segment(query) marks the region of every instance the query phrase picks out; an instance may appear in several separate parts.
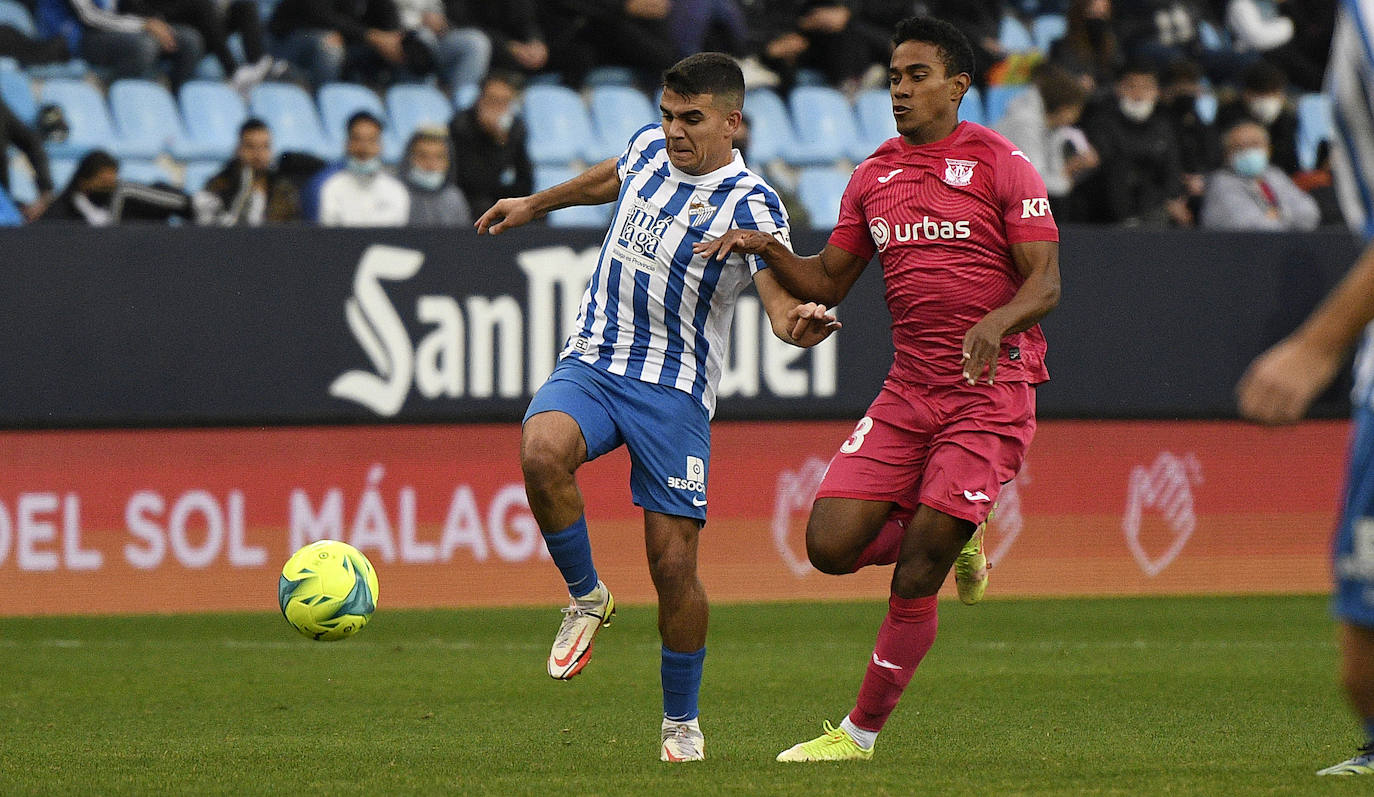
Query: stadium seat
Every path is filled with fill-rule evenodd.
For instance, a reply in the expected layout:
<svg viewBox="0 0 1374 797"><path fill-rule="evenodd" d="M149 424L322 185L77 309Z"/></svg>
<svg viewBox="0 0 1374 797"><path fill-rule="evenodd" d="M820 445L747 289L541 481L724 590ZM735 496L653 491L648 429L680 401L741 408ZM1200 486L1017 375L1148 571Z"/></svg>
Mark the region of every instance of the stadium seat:
<svg viewBox="0 0 1374 797"><path fill-rule="evenodd" d="M0 25L7 25L30 38L36 37L36 27L32 16L28 8L23 4L14 0L0 0Z"/></svg>
<svg viewBox="0 0 1374 797"><path fill-rule="evenodd" d="M547 222L551 227L604 227L610 219L612 204L592 206L573 206L548 213ZM562 166L536 166L534 173L534 191L541 191L571 179L581 173L578 169Z"/></svg>
<svg viewBox="0 0 1374 797"><path fill-rule="evenodd" d="M237 145L238 129L248 116L243 100L228 84L205 81L190 81L182 86L179 93L180 105L189 140L193 145L207 153L207 157L223 160L231 157ZM280 149L279 142L273 142Z"/></svg>
<svg viewBox="0 0 1374 797"><path fill-rule="evenodd" d="M971 86L966 93L960 105L958 117L962 121L968 121L978 124L985 125L989 123L981 93L976 87Z"/></svg>
<svg viewBox="0 0 1374 797"><path fill-rule="evenodd" d="M124 181L149 185L160 183L173 184L173 177L158 165L155 161L139 159L130 159L120 163L119 178Z"/></svg>
<svg viewBox="0 0 1374 797"><path fill-rule="evenodd" d="M844 95L834 88L815 86L800 86L792 90L789 103L798 145L788 162L797 165L823 165L847 158L858 162L872 152L863 145L854 113Z"/></svg>
<svg viewBox="0 0 1374 797"><path fill-rule="evenodd" d="M457 86L453 93L453 106L456 111L464 111L471 107L476 102L481 90L479 85L472 84Z"/></svg>
<svg viewBox="0 0 1374 797"><path fill-rule="evenodd" d="M82 80L56 79L44 82L40 92L40 104L56 104L62 108L69 128L67 141L47 144L50 156L79 158L92 149L105 149L119 159L132 158L150 158L157 155L161 148L137 140L126 141L117 135L104 100L96 88Z"/></svg>
<svg viewBox="0 0 1374 797"><path fill-rule="evenodd" d="M1035 42L1030 30L1021 21L1011 14L1007 14L1002 17L999 27L998 41L1007 52L1022 52L1035 49Z"/></svg>
<svg viewBox="0 0 1374 797"><path fill-rule="evenodd" d="M1332 110L1329 96L1321 93L1310 93L1300 96L1297 105L1298 126L1297 131L1297 143L1300 167L1305 170L1315 168L1317 161L1317 151L1321 141L1330 139L1332 124Z"/></svg>
<svg viewBox="0 0 1374 797"><path fill-rule="evenodd" d="M596 160L602 150L597 140L590 117L579 95L566 87L554 85L532 85L527 88L524 97L525 119L529 132L527 145L531 159L535 165L565 165L581 159Z"/></svg>
<svg viewBox="0 0 1374 797"><path fill-rule="evenodd" d="M805 207L813 229L832 229L837 222L840 200L850 177L850 171L833 167L805 168L799 174L797 186L798 197Z"/></svg>
<svg viewBox="0 0 1374 797"><path fill-rule="evenodd" d="M257 85L251 93L249 106L253 114L267 123L272 131L275 147L278 152L295 151L308 153L327 160L338 159L343 151L335 144L336 139L326 133L315 108L315 104L305 90L292 83L270 82Z"/></svg>
<svg viewBox="0 0 1374 797"><path fill-rule="evenodd" d="M889 92L881 89L872 89L857 95L855 102L856 113L859 124L859 132L863 146L869 154L885 141L897 135L892 112L892 101Z"/></svg>
<svg viewBox="0 0 1374 797"><path fill-rule="evenodd" d="M169 153L181 160L214 157L219 151L192 140L184 129L176 104L171 95L161 84L139 79L116 80L110 87L109 98L112 114L118 133L124 140L138 142L142 146Z"/></svg>
<svg viewBox="0 0 1374 797"><path fill-rule="evenodd" d="M1011 99L1029 89L1028 85L995 85L988 88L986 97L984 99L984 118L989 126L994 125L1000 121L1005 112L1007 106Z"/></svg>
<svg viewBox="0 0 1374 797"><path fill-rule="evenodd" d="M446 128L453 114L453 108L442 92L432 86L424 84L397 84L388 89L386 96L386 105L396 139L402 143L406 142L414 131L422 125L438 125Z"/></svg>
<svg viewBox="0 0 1374 797"><path fill-rule="evenodd" d="M1047 54L1054 43L1065 35L1067 28L1067 24L1065 16L1061 14L1050 13L1037 16L1033 19L1031 27L1031 35L1036 48Z"/></svg>
<svg viewBox="0 0 1374 797"><path fill-rule="evenodd" d="M594 126L598 135L600 156L591 160L601 160L611 157L619 157L624 151L631 136L645 125L658 121L659 117L645 94L630 86L612 85L603 85L591 88L590 110Z"/></svg>
<svg viewBox="0 0 1374 797"><path fill-rule="evenodd" d="M633 87L635 81L634 71L627 67L609 66L601 66L589 70L582 83L587 87L608 86Z"/></svg>
<svg viewBox="0 0 1374 797"><path fill-rule="evenodd" d="M27 124L33 124L37 116L37 107L28 77L24 72L16 68L0 68L0 97L16 116Z"/></svg>
<svg viewBox="0 0 1374 797"><path fill-rule="evenodd" d="M50 158L49 163L50 172L56 191L60 194L72 179L78 165L78 160L63 158Z"/></svg>
<svg viewBox="0 0 1374 797"><path fill-rule="evenodd" d="M795 136L786 106L773 90L765 88L751 90L745 95L744 112L750 121L749 162L756 171L770 162L779 159L794 146Z"/></svg>
<svg viewBox="0 0 1374 797"><path fill-rule="evenodd" d="M323 124L334 152L343 152L345 143L347 120L356 112L367 111L382 121L384 126L382 137L382 159L388 163L398 163L403 155L404 139L397 139L397 133L389 118L381 99L370 89L359 84L339 82L323 85L318 92L319 107Z"/></svg>
<svg viewBox="0 0 1374 797"><path fill-rule="evenodd" d="M202 189L211 177L215 176L224 167L223 163L216 161L192 161L186 165L182 182L183 190L189 193L194 193Z"/></svg>
<svg viewBox="0 0 1374 797"><path fill-rule="evenodd" d="M1206 124L1210 125L1214 123L1218 109L1218 100L1215 94L1206 92L1198 95L1195 101L1195 110L1200 120Z"/></svg>

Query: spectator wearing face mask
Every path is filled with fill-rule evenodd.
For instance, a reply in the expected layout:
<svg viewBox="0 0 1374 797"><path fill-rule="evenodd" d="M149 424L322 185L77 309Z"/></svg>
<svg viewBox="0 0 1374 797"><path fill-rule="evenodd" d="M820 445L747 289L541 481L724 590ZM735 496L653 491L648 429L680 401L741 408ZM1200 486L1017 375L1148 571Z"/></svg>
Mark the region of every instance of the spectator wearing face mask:
<svg viewBox="0 0 1374 797"><path fill-rule="evenodd" d="M1225 166L1210 175L1202 209L1201 222L1203 227L1222 230L1263 230L1272 231L1311 230L1320 225L1320 210L1315 200L1296 186L1284 172L1269 163L1269 139L1263 127L1253 121L1241 121L1229 129L1224 136Z"/></svg>
<svg viewBox="0 0 1374 797"><path fill-rule="evenodd" d="M494 70L482 82L479 96L472 107L457 114L450 123L450 135L456 156L453 166L454 182L473 208L483 212L501 198L527 195L533 191L533 169L526 147L526 125L516 114L520 79L512 74Z"/></svg>
<svg viewBox="0 0 1374 797"><path fill-rule="evenodd" d="M383 125L379 119L368 112L360 111L349 118L347 125L346 160L343 168L330 175L320 186L318 221L321 226L366 227L404 226L409 220L410 203L409 194L401 182L383 170L380 154Z"/></svg>
<svg viewBox="0 0 1374 797"><path fill-rule="evenodd" d="M119 177L119 162L104 150L93 150L82 158L65 190L51 203L40 218L39 222L73 222L95 227L110 226L126 222L166 222L175 217L185 219L191 215L191 200L186 194L162 184L152 186L122 181Z"/></svg>
<svg viewBox="0 0 1374 797"><path fill-rule="evenodd" d="M472 222L472 214L466 199L450 179L450 149L448 135L443 127L422 127L413 134L406 148L404 182L410 194L410 207L409 224L413 226L469 226Z"/></svg>
<svg viewBox="0 0 1374 797"><path fill-rule="evenodd" d="M1299 170L1297 147L1297 117L1287 100L1288 81L1284 71L1266 61L1259 61L1244 72L1241 95L1218 108L1216 126L1225 131L1241 121L1253 121L1265 128L1271 143L1271 162L1290 176Z"/></svg>
<svg viewBox="0 0 1374 797"><path fill-rule="evenodd" d="M1183 185L1179 145L1171 122L1158 107L1160 92L1157 78L1151 66L1143 62L1135 62L1126 67L1116 82L1109 104L1099 108L1087 123L1085 132L1089 141L1099 154L1101 165L1091 178L1075 188L1075 200L1090 214L1088 220L1093 222L1153 226L1192 226L1192 214L1188 209Z"/></svg>

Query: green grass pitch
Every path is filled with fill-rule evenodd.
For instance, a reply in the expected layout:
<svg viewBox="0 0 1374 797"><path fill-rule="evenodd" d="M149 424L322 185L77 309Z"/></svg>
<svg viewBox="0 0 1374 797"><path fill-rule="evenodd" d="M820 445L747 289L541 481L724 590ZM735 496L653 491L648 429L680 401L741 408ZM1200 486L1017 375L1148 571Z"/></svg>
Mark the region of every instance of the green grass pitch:
<svg viewBox="0 0 1374 797"><path fill-rule="evenodd" d="M818 734L823 718L838 722L854 699L884 602L714 606L702 702L708 761L674 766L656 760L660 702L655 614L652 607L624 607L599 639L592 662L573 682L554 682L544 672L544 659L559 618L557 610L381 611L357 638L320 644L298 637L277 614L0 619L0 794L547 794L1048 795L1305 795L1370 793L1366 779L1317 779L1314 770L1350 756L1360 737L1337 688L1335 634L1322 597L988 601L974 608L942 603L940 635L867 763L784 765L772 761L780 749Z"/></svg>

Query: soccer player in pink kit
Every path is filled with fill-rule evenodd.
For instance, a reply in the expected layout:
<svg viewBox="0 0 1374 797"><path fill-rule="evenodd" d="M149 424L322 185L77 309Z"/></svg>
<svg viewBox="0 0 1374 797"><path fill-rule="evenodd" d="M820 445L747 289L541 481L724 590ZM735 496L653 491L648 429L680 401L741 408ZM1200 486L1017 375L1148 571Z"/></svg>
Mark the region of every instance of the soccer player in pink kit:
<svg viewBox="0 0 1374 797"><path fill-rule="evenodd" d="M877 736L936 636L938 591L959 554L988 516L1002 485L1016 476L1035 430L1035 385L1046 380L1045 340L1037 324L1059 301L1058 234L1041 177L1011 142L987 128L958 120L958 107L970 84L974 55L965 37L948 22L914 17L897 25L889 73L891 98L899 136L888 141L856 168L841 201L839 222L820 255L800 258L781 241L756 231L733 230L698 249L721 256L733 251L760 254L783 285L802 299L837 305L876 252L882 267L896 356L880 394L831 462L812 509L806 535L809 560L822 572L844 575L868 564L895 563L889 603L855 706L837 729L826 722L824 735L780 753L778 761L869 759Z"/></svg>

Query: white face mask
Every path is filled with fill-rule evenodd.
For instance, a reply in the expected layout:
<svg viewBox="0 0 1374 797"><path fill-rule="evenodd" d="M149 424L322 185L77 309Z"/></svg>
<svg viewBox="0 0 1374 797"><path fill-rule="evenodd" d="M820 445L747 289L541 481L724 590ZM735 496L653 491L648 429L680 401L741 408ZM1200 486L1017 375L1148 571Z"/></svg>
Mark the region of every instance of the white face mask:
<svg viewBox="0 0 1374 797"><path fill-rule="evenodd" d="M1123 115L1133 122L1140 123L1146 120L1152 115L1156 105L1156 100L1152 99L1138 100L1132 100L1124 97L1119 99L1119 107Z"/></svg>
<svg viewBox="0 0 1374 797"><path fill-rule="evenodd" d="M1247 104L1248 110L1254 118L1266 127L1272 123L1282 112L1284 98L1276 96L1265 96L1250 100Z"/></svg>
<svg viewBox="0 0 1374 797"><path fill-rule="evenodd" d="M380 170L382 165L379 158L373 158L365 160L361 160L350 156L347 160L346 166L349 171L359 176L371 176L377 174Z"/></svg>
<svg viewBox="0 0 1374 797"><path fill-rule="evenodd" d="M421 188L431 191L435 191L442 187L445 181L447 174L442 171L431 171L414 167L409 170L409 177L412 183Z"/></svg>

